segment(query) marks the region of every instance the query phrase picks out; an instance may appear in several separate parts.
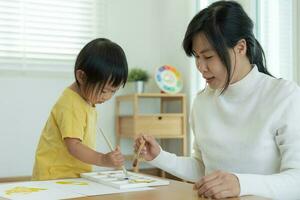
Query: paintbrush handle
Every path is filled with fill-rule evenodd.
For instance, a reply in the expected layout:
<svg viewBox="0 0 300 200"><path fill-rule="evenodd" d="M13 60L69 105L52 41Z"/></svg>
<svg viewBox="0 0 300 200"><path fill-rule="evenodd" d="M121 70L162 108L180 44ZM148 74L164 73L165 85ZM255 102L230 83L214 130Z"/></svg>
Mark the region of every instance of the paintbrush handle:
<svg viewBox="0 0 300 200"><path fill-rule="evenodd" d="M128 173L124 165L122 166L122 170L125 175L125 177L128 177Z"/></svg>
<svg viewBox="0 0 300 200"><path fill-rule="evenodd" d="M142 141L141 145L140 145L138 150L135 156L133 163L133 167L136 167L137 165L139 156L141 151L145 144L145 140L142 140Z"/></svg>
<svg viewBox="0 0 300 200"><path fill-rule="evenodd" d="M110 141L103 132L101 128L98 127L98 129L104 138L109 147L111 151L114 151L114 149ZM123 172L127 178L128 174L127 171L124 165L122 167Z"/></svg>
<svg viewBox="0 0 300 200"><path fill-rule="evenodd" d="M106 136L101 129L102 128L98 128L98 129L104 138L109 147L111 151L114 151L114 149L110 141Z"/></svg>
<svg viewBox="0 0 300 200"><path fill-rule="evenodd" d="M145 140L142 140L142 142L140 146L136 155L136 158L138 158L142 149L143 148L145 144Z"/></svg>

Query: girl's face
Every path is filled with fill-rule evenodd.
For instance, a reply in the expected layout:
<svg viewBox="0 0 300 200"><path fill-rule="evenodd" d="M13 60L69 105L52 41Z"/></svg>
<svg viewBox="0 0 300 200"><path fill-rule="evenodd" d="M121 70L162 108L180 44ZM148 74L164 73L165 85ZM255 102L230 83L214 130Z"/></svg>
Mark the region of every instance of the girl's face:
<svg viewBox="0 0 300 200"><path fill-rule="evenodd" d="M214 89L219 89L224 88L227 78L227 72L225 67L221 61L218 55L214 49L210 44L207 39L203 33L198 33L200 34L195 35L193 39L193 44L192 48L193 50L197 68L200 72L202 76L206 81L209 86Z"/></svg>
<svg viewBox="0 0 300 200"><path fill-rule="evenodd" d="M112 86L110 82L108 82L102 89L100 84L97 84L93 86L87 87L86 82L86 77L85 73L81 70L77 70L76 73L76 77L80 85L79 90L80 95L89 103L93 105L97 104L101 104L110 99L115 93L119 88L121 86L116 87Z"/></svg>
<svg viewBox="0 0 300 200"><path fill-rule="evenodd" d="M92 102L94 104L101 104L110 99L115 93L119 88L120 87L115 87L108 83L108 84L105 85L102 91L96 90L98 91L98 95L97 92L94 97L93 95Z"/></svg>
<svg viewBox="0 0 300 200"><path fill-rule="evenodd" d="M86 92L86 99L93 105L97 104L101 104L110 99L115 93L119 88L120 87L115 87L108 83L108 85L107 83L101 91L100 85L98 85Z"/></svg>

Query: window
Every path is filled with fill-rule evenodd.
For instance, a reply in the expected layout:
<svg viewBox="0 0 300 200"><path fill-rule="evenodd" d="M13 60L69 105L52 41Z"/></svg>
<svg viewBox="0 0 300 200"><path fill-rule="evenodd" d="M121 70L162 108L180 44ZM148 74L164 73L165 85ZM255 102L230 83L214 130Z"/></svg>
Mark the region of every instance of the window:
<svg viewBox="0 0 300 200"><path fill-rule="evenodd" d="M291 80L297 80L297 63L295 62L296 58L295 46L297 43L295 40L297 35L296 22L297 18L295 14L297 6L293 0L252 0L246 2L241 0L237 2L240 2L255 24L254 33L264 49L266 56L267 66L269 70L274 76ZM216 0L197 0L196 8L198 12ZM200 86L204 84L196 84Z"/></svg>
<svg viewBox="0 0 300 200"><path fill-rule="evenodd" d="M258 38L266 54L267 66L270 72L277 77L292 80L294 79L294 71L293 40L293 0L265 0L263 1L257 0L257 18Z"/></svg>
<svg viewBox="0 0 300 200"><path fill-rule="evenodd" d="M33 70L70 71L73 67L76 56L85 43L96 37L103 36L105 29L105 0L66 0L62 1L58 0L0 0L0 69Z"/></svg>

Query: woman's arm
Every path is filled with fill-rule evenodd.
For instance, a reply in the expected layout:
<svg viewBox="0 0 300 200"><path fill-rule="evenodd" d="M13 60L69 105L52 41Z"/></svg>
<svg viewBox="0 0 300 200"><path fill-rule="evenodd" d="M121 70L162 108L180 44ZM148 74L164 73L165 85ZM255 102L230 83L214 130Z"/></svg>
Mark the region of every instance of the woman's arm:
<svg viewBox="0 0 300 200"><path fill-rule="evenodd" d="M188 181L195 182L199 180L204 174L204 165L201 158L201 153L199 149L196 144L195 142L194 145L194 152L192 156L190 157L181 157L177 156L174 154L161 150L159 154L156 158L148 162L151 164L175 176Z"/></svg>
<svg viewBox="0 0 300 200"><path fill-rule="evenodd" d="M144 135L139 137L135 141L134 147L136 152L138 150L143 140L145 144L140 153L140 154L148 163L157 167L180 178L190 181L194 182L198 180L204 173L204 166L202 162L201 155L198 147L196 147L196 142L194 146L195 152L192 157L179 157L174 154L164 151L161 148L153 136Z"/></svg>

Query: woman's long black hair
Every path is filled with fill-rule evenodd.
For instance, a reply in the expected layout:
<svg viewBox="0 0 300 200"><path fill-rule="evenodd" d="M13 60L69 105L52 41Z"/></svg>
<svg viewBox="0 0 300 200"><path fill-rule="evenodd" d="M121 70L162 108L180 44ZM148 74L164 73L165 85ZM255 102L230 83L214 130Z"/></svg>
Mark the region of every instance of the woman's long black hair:
<svg viewBox="0 0 300 200"><path fill-rule="evenodd" d="M266 63L264 51L259 43L256 39L253 33L253 23L252 21L243 9L241 5L234 1L219 1L212 4L195 15L189 24L183 41L183 47L187 55L190 56L194 55L192 47L193 38L196 34L203 33L215 50L226 68L228 74L226 83L223 89L224 92L229 85L231 77L230 78L231 70L231 63L229 55L228 48L233 48L240 39L245 39L247 46L247 52L246 54L251 64L255 64L260 72L273 76L268 71L266 67Z"/></svg>

